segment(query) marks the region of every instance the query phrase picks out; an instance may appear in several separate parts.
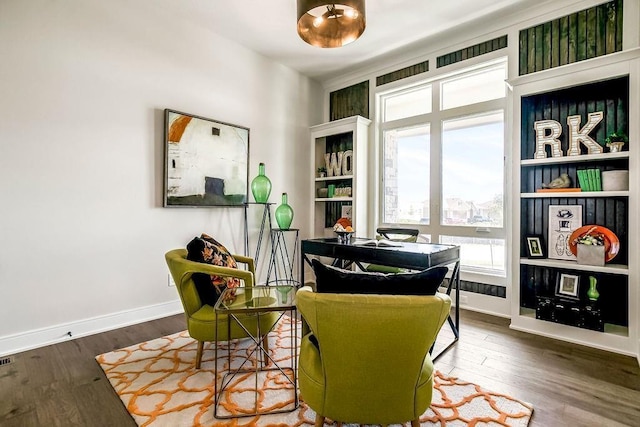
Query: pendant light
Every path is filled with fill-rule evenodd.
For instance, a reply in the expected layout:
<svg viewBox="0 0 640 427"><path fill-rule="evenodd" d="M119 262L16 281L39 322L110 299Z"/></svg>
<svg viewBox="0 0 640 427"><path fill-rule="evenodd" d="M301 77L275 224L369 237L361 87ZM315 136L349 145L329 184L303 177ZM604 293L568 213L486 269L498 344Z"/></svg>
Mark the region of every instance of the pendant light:
<svg viewBox="0 0 640 427"><path fill-rule="evenodd" d="M341 47L354 41L360 37L365 29L365 0L341 0L341 4L318 0L297 0L297 14L298 18L297 29L299 36L306 42L314 46L325 48Z"/></svg>

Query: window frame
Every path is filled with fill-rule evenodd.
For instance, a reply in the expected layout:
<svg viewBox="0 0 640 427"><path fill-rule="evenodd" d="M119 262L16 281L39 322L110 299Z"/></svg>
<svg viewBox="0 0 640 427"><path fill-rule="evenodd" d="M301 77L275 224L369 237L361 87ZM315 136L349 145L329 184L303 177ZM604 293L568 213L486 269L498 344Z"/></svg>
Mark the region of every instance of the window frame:
<svg viewBox="0 0 640 427"><path fill-rule="evenodd" d="M431 130L430 143L431 147L430 162L430 201L429 224L411 224L410 226L420 230L421 235L430 235L431 242L439 242L441 236L470 237L489 239L500 239L505 242L504 269L499 272L461 265L462 279L505 286L509 260L507 249L509 242L507 231L510 221L506 212L510 202L507 178L508 164L507 160L509 131L508 120L509 115L508 104L509 93L507 88L502 98L441 110L442 101L441 84L447 80L469 73L477 73L501 65L505 67L505 81L508 76L508 57L501 55L495 58L483 61L469 67L460 67L454 71L433 76L427 79L421 76L399 81L393 86L377 88L375 96L376 124L375 136L376 146L375 151L377 170L375 193L377 200L374 225L388 227L400 227L409 225L402 223L384 223L384 180L383 163L384 135L386 131L429 124ZM442 177L442 130L444 121L491 112L502 111L504 119L503 184L503 227L476 227L441 224ZM385 97L393 96L431 84L432 96L431 113L389 121L383 121L384 114L383 107Z"/></svg>

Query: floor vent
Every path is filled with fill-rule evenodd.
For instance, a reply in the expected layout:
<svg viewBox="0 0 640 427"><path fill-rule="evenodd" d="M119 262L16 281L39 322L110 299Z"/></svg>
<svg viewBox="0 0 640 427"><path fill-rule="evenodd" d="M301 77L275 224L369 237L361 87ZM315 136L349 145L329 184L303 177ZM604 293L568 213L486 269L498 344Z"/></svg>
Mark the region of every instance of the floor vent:
<svg viewBox="0 0 640 427"><path fill-rule="evenodd" d="M5 358L0 358L0 366L2 366L7 365L12 363L13 361L12 357L3 357Z"/></svg>

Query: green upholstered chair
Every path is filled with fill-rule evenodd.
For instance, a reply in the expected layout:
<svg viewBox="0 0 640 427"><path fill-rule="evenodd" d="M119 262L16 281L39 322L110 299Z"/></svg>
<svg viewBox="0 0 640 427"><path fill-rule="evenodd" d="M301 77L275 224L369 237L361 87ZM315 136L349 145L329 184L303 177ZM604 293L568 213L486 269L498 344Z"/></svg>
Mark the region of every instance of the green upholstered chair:
<svg viewBox="0 0 640 427"><path fill-rule="evenodd" d="M322 426L325 416L337 422L383 425L411 421L413 426L419 426L419 418L431 404L434 370L429 351L450 311L451 301L447 295L439 293L433 296L379 295L314 293L309 286L297 292L297 306L311 332L304 335L301 342L298 375L301 398L317 413L315 425Z"/></svg>
<svg viewBox="0 0 640 427"><path fill-rule="evenodd" d="M196 368L199 369L201 364L204 342L212 342L216 340L216 326L218 330L218 340L223 341L248 337L246 333L235 321L231 320L231 333L228 335L228 319L226 315L219 315L217 325L214 308L207 304L203 304L197 291L192 277L194 273L200 273L241 279L246 287L253 286L255 273L254 262L252 258L237 255L233 255L238 264L242 263L248 266L246 270L211 265L187 260L187 249L175 249L166 253L165 258L171 274L173 278L185 312L188 331L191 337L198 341L196 360ZM260 314L260 331L268 331L278 321L279 312ZM254 335L257 331L258 324L256 315L238 316L243 325ZM266 335L264 341L265 349L269 349Z"/></svg>
<svg viewBox="0 0 640 427"><path fill-rule="evenodd" d="M383 238L389 240L401 242L418 242L419 231L418 229L402 228L389 228L379 227L376 231L380 238ZM368 264L365 270L369 272L392 273L399 273L407 270L396 267L374 264Z"/></svg>

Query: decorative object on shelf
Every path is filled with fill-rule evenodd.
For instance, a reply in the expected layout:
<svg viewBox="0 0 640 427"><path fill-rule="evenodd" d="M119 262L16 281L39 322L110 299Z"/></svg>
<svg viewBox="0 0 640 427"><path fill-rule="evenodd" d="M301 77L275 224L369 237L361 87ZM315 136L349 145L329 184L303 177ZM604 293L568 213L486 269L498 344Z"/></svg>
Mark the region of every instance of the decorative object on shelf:
<svg viewBox="0 0 640 427"><path fill-rule="evenodd" d="M317 197L320 198L327 198L328 196L328 188L324 187L322 188L318 188L317 191Z"/></svg>
<svg viewBox="0 0 640 427"><path fill-rule="evenodd" d="M257 203L267 203L271 190L272 186L270 179L265 175L265 163L259 163L259 172L257 176L252 180L251 184L251 188L254 198Z"/></svg>
<svg viewBox="0 0 640 427"><path fill-rule="evenodd" d="M579 299L579 276L570 274L560 273L558 281L558 285L556 289L556 295L558 296L570 298L575 299Z"/></svg>
<svg viewBox="0 0 640 427"><path fill-rule="evenodd" d="M589 288L587 292L587 295L590 301L597 301L600 295L597 289L597 280L594 276L589 276Z"/></svg>
<svg viewBox="0 0 640 427"><path fill-rule="evenodd" d="M629 191L629 170L611 170L609 171L602 171L602 190L607 191Z"/></svg>
<svg viewBox="0 0 640 427"><path fill-rule="evenodd" d="M328 192L327 197L329 198L333 198L335 195L335 185L333 184L329 184L327 188L328 188Z"/></svg>
<svg viewBox="0 0 640 427"><path fill-rule="evenodd" d="M326 177L327 170L326 167L322 166L317 168L318 177L322 178Z"/></svg>
<svg viewBox="0 0 640 427"><path fill-rule="evenodd" d="M526 236L527 246L527 254L528 258L544 258L545 256L542 241L542 237L537 235L533 236Z"/></svg>
<svg viewBox="0 0 640 427"><path fill-rule="evenodd" d="M351 220L352 218L352 208L354 208L350 205L343 205L341 208L341 217L343 217L347 218Z"/></svg>
<svg viewBox="0 0 640 427"><path fill-rule="evenodd" d="M542 183L542 188L544 189L548 189L567 188L571 186L571 179L568 174L564 173L559 176L559 177L554 179L549 183L548 184Z"/></svg>
<svg viewBox="0 0 640 427"><path fill-rule="evenodd" d="M282 193L282 204L277 207L275 213L275 218L278 225L281 230L288 230L292 222L294 214L293 209L288 204L288 198L287 193Z"/></svg>
<svg viewBox="0 0 640 427"><path fill-rule="evenodd" d="M552 157L563 157L560 140L558 139L562 133L562 127L560 123L554 120L543 120L534 122L534 129L536 133L536 149L534 154L534 158L539 159L543 159L547 157L545 146L548 145L551 147L551 151Z"/></svg>
<svg viewBox="0 0 640 427"><path fill-rule="evenodd" d="M605 248L603 243L595 244L580 243L580 241L577 245L577 260L578 264L600 266L604 266L605 262Z"/></svg>
<svg viewBox="0 0 640 427"><path fill-rule="evenodd" d="M230 207L242 207L248 199L248 157L249 129L247 128L181 112L165 109L165 180L164 207L176 206L209 207L219 206Z"/></svg>
<svg viewBox="0 0 640 427"><path fill-rule="evenodd" d="M331 177L336 176L341 176L342 172L343 152L336 152L338 153L332 152L334 153L325 153L325 163L327 171L327 176Z"/></svg>
<svg viewBox="0 0 640 427"><path fill-rule="evenodd" d="M572 232L582 226L582 205L550 205L548 219L548 258L552 259L569 260L576 260L575 253L570 248L570 237Z"/></svg>
<svg viewBox="0 0 640 427"><path fill-rule="evenodd" d="M587 154L598 154L604 151L602 146L600 145L588 135L602 120L604 116L602 111L591 113L589 113L587 123L580 129L581 116L579 115L567 116L567 122L569 129L569 149L567 155L570 156L577 156L581 154L579 144L582 143L587 149Z"/></svg>
<svg viewBox="0 0 640 427"><path fill-rule="evenodd" d="M351 197L352 192L352 188L351 186L347 186L344 184L338 184L338 185L335 189L335 197Z"/></svg>
<svg viewBox="0 0 640 427"><path fill-rule="evenodd" d="M589 113L587 123L580 129L581 115L567 116L567 124L569 131L567 156L577 156L581 154L580 148L580 144L584 145L587 149L588 154L597 154L603 152L603 148L594 140L588 135L602 120L604 115L602 111ZM551 146L551 153L552 157L563 157L559 138L562 133L562 127L560 123L554 120L543 120L534 122L534 129L536 133L536 146L534 158L539 159L547 158L546 145Z"/></svg>
<svg viewBox="0 0 640 427"><path fill-rule="evenodd" d="M595 242L602 242L602 246L604 247L604 261L607 262L611 261L618 253L620 249L620 243L618 238L614 232L605 227L597 225L586 225L574 230L569 239L569 250L575 255L579 252L577 247L579 243L589 242L593 246Z"/></svg>
<svg viewBox="0 0 640 427"><path fill-rule="evenodd" d="M621 152L624 145L628 140L627 136L622 132L611 132L605 140L605 144L608 149L609 147L609 152L613 153L616 152Z"/></svg>
<svg viewBox="0 0 640 427"><path fill-rule="evenodd" d="M311 45L323 48L332 48L341 47L354 41L360 37L364 31L366 24L364 0L342 0L338 3L314 0L297 0L297 31L302 40Z"/></svg>
<svg viewBox="0 0 640 427"><path fill-rule="evenodd" d="M342 167L342 175L352 175L353 173L353 150L347 150L343 152Z"/></svg>

